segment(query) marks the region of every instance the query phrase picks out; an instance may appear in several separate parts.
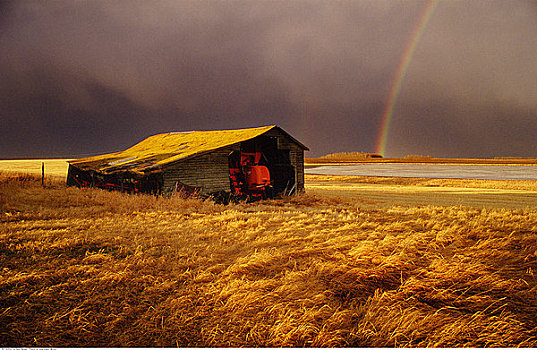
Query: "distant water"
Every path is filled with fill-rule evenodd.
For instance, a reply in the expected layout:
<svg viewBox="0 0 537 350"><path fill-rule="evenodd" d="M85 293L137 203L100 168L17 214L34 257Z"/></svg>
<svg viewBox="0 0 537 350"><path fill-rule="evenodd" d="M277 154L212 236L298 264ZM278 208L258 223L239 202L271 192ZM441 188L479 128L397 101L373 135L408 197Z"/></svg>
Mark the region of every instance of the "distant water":
<svg viewBox="0 0 537 350"><path fill-rule="evenodd" d="M433 178L474 179L505 180L537 180L537 166L503 165L465 165L433 164L357 164L353 165L331 165L306 167L305 174L338 175L361 176L410 177Z"/></svg>

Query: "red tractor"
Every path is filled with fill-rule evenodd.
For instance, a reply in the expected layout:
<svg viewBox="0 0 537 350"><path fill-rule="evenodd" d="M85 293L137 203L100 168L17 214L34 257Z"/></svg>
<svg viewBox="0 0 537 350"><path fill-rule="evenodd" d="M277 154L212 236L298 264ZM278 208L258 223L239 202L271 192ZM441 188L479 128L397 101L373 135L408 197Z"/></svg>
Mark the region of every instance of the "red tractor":
<svg viewBox="0 0 537 350"><path fill-rule="evenodd" d="M235 152L230 157L230 182L232 195L239 197L248 197L252 199L259 199L272 197L272 184L268 168L260 163L262 156L262 152L249 153L239 152Z"/></svg>

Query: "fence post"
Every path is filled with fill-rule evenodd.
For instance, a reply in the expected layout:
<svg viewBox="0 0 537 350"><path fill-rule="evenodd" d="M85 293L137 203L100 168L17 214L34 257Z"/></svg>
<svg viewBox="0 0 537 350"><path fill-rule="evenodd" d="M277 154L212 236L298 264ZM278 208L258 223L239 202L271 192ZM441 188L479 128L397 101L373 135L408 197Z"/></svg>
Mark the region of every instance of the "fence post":
<svg viewBox="0 0 537 350"><path fill-rule="evenodd" d="M42 169L41 176L42 174L41 178L41 182L43 188L44 187L44 183L45 169L45 165L43 161L42 164L41 171Z"/></svg>

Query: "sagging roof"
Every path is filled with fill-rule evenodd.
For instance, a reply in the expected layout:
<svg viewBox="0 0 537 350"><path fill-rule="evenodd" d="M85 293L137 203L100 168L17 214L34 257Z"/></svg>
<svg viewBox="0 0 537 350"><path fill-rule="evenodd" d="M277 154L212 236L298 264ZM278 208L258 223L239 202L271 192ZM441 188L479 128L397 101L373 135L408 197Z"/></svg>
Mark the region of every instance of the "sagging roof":
<svg viewBox="0 0 537 350"><path fill-rule="evenodd" d="M204 131L174 132L154 135L123 151L69 161L70 164L82 170L93 170L105 173L110 173L118 171L130 171L143 174L150 171L159 169L162 165L189 158L221 148L252 139L267 132L272 129L277 128L305 150L309 149L275 125L255 128L230 130Z"/></svg>

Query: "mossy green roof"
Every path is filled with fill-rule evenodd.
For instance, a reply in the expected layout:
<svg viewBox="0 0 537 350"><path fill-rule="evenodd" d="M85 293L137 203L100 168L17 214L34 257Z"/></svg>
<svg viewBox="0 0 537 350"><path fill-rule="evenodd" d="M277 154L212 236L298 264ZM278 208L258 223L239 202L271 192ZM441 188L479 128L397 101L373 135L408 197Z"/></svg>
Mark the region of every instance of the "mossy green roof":
<svg viewBox="0 0 537 350"><path fill-rule="evenodd" d="M141 173L159 169L163 165L184 159L251 139L263 134L277 126L274 125L262 127L232 130L176 132L154 135L123 151L69 161L71 165L83 170L93 170L105 173L110 173L118 171L130 171Z"/></svg>

